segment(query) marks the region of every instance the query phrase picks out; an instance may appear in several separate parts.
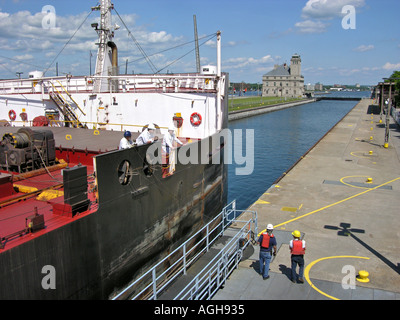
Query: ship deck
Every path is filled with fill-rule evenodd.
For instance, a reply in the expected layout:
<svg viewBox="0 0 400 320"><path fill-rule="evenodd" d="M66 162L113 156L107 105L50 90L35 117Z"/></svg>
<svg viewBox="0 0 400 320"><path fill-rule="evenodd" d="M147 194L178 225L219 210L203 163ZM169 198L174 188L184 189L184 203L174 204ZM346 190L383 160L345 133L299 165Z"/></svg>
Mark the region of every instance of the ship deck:
<svg viewBox="0 0 400 320"><path fill-rule="evenodd" d="M258 231L262 231L271 222L274 226L274 231L278 244L278 251L270 265L270 278L264 281L259 272L259 248L256 244L247 248L246 258L239 264L239 268L233 272L223 289L214 296L213 300L312 300L316 299L373 300L400 299L400 263L399 259L400 227L399 213L400 205L400 129L391 118L389 147L384 149L385 115L380 123L379 115L367 113L372 100L364 99L345 117L290 170L284 174L282 179L270 187L249 209L257 211L258 217ZM300 230L306 242L304 284L291 283L291 262L289 248L292 230ZM360 270L368 271L368 282L361 282L356 279Z"/></svg>
<svg viewBox="0 0 400 320"><path fill-rule="evenodd" d="M102 153L118 149L119 142L123 134L122 132L56 127L36 127L36 129L49 129L53 132L56 145L56 155L58 159L63 159L63 163L48 168L49 171L42 170L27 174L12 173L14 190L19 186L19 192L15 191L10 195L0 194L0 232L1 246L0 253L19 245L32 239L92 213L97 210L96 197L93 189L94 177L93 157ZM63 182L62 169L68 166L73 167L81 163L87 167L88 181L88 197L91 203L88 210L77 214L73 217L53 214L53 204L63 198ZM35 211L44 217L45 228L34 232L26 232L28 224ZM21 127L0 127L0 138L6 133L16 133ZM133 140L138 136L139 132L132 132ZM1 171L0 177L11 173ZM51 193L56 193L55 199Z"/></svg>
<svg viewBox="0 0 400 320"><path fill-rule="evenodd" d="M53 132L56 143L56 148L68 148L78 150L86 150L94 152L105 152L118 149L120 140L123 136L123 132L117 131L96 130L79 128L57 127L35 127L32 129L43 129L50 130ZM15 133L22 127L4 127L0 126L0 139L6 133ZM139 131L135 132L132 132L132 139L136 139L139 135Z"/></svg>
<svg viewBox="0 0 400 320"><path fill-rule="evenodd" d="M96 211L98 206L96 200L93 157L99 154L117 149L124 132L116 131L97 130L74 128L50 127L35 127L31 129L45 129L53 132L55 142L56 156L58 160L62 159L60 163L50 167L22 174L0 171L0 178L4 178L8 175L12 174L12 182L4 185L0 183L0 253L10 249L34 238L72 222ZM71 168L81 164L87 167L88 183L88 196L90 203L88 210L73 216L54 214L54 203L64 203L63 190L63 181L62 170L67 167ZM30 220L36 212L44 217L45 228L34 232L26 232ZM16 133L21 127L0 127L0 138L7 133ZM132 133L132 139L136 139L139 135L139 131ZM184 144L188 142L188 138L179 138ZM157 130L155 135L162 139L162 135ZM10 188L14 190L10 195Z"/></svg>

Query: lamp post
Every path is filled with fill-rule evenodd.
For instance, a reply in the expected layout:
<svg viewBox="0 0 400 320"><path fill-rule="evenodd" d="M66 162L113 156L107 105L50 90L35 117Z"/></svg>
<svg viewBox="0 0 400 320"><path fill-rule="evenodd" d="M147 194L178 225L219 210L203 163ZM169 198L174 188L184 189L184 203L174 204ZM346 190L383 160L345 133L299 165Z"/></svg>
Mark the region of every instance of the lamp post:
<svg viewBox="0 0 400 320"><path fill-rule="evenodd" d="M400 78L383 78L384 82L385 80L389 80L389 95L388 99L385 103L387 106L386 113L385 132L384 147L387 148L388 148L389 144L389 136L390 132L389 130L390 118L390 114L392 102L391 94L392 92L392 85L396 83L391 81L394 80L400 80ZM383 102L384 94L384 83L382 86L382 100Z"/></svg>

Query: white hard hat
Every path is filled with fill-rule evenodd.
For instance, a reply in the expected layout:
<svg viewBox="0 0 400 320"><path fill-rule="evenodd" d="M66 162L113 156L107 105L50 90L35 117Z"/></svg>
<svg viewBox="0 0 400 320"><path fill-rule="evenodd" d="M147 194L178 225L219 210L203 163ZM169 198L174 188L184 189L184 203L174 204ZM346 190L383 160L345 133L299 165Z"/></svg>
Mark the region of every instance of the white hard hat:
<svg viewBox="0 0 400 320"><path fill-rule="evenodd" d="M272 224L268 224L267 226L267 230L273 230L273 225Z"/></svg>
<svg viewBox="0 0 400 320"><path fill-rule="evenodd" d="M167 130L171 131L175 131L175 128L171 126L167 128L169 129Z"/></svg>
<svg viewBox="0 0 400 320"><path fill-rule="evenodd" d="M155 126L153 125L155 124L149 124L148 126L148 130L156 130Z"/></svg>

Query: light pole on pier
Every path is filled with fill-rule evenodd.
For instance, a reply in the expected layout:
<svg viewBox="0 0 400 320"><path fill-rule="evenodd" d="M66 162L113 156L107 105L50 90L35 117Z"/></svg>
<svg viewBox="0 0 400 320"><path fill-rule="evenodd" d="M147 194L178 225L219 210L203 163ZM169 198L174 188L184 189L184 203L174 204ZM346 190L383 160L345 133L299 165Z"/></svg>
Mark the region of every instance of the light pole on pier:
<svg viewBox="0 0 400 320"><path fill-rule="evenodd" d="M384 148L388 148L389 144L389 132L390 134L389 128L390 120L390 116L392 101L392 96L391 98L392 92L392 85L395 85L395 81L394 83L393 80L400 80L400 78L383 78L384 82L382 85L381 96L382 94L381 101L382 102L383 102L384 96L384 84L386 80L389 80L389 96L386 102L384 103L387 105L386 110L385 135L384 144Z"/></svg>

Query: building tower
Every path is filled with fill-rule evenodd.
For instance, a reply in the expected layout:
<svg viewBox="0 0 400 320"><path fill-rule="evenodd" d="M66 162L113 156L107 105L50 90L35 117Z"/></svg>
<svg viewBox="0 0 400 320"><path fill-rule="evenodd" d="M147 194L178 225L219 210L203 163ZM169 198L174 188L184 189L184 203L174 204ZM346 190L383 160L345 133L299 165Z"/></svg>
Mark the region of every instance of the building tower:
<svg viewBox="0 0 400 320"><path fill-rule="evenodd" d="M294 54L291 59L290 72L291 76L301 76L301 60L300 55L296 54Z"/></svg>

